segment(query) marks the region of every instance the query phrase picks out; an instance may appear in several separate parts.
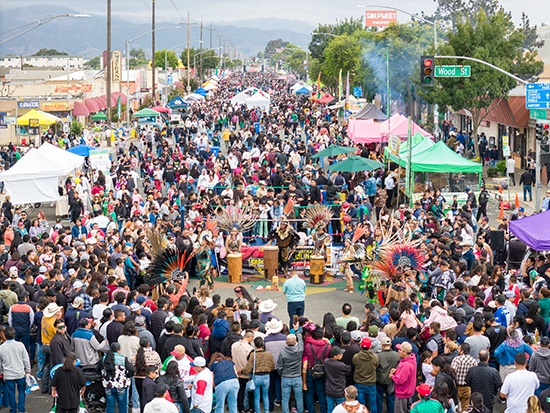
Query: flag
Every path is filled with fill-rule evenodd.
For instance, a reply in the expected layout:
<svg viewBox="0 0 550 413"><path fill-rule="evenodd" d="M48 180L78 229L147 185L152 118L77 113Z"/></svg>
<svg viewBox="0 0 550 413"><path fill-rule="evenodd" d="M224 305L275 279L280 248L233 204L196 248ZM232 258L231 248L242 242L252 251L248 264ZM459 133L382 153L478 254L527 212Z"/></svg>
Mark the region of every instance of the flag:
<svg viewBox="0 0 550 413"><path fill-rule="evenodd" d="M346 100L348 99L350 91L349 75L349 71L347 72L346 85Z"/></svg>
<svg viewBox="0 0 550 413"><path fill-rule="evenodd" d="M339 73L339 92L338 99L339 101L342 95L343 90L342 75L342 70L344 69L341 69Z"/></svg>
<svg viewBox="0 0 550 413"><path fill-rule="evenodd" d="M319 72L317 86L317 99L320 99L321 95L320 85L321 73L322 72Z"/></svg>
<svg viewBox="0 0 550 413"><path fill-rule="evenodd" d="M121 110L121 96L118 97L117 108L117 116L120 122Z"/></svg>

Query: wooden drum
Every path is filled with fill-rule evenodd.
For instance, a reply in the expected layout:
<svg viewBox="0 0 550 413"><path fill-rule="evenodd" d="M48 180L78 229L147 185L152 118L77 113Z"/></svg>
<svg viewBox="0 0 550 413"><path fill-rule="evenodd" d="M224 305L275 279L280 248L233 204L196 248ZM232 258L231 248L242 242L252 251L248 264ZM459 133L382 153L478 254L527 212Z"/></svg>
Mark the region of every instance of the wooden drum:
<svg viewBox="0 0 550 413"><path fill-rule="evenodd" d="M237 284L242 282L242 253L231 253L227 255L228 269L228 282L231 283L237 283Z"/></svg>
<svg viewBox="0 0 550 413"><path fill-rule="evenodd" d="M312 256L310 259L310 284L322 284L325 280L324 274L325 272L325 258L322 256Z"/></svg>
<svg viewBox="0 0 550 413"><path fill-rule="evenodd" d="M278 246L266 246L263 248L264 258L264 276L266 280L271 281L273 276L276 276L278 272L278 254L279 250Z"/></svg>

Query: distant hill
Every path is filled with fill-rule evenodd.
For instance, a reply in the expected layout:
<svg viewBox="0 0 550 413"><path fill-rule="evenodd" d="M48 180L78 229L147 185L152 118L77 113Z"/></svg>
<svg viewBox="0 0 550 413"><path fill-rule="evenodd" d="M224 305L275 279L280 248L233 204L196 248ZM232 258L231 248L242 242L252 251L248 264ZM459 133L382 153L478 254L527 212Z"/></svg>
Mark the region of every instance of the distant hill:
<svg viewBox="0 0 550 413"><path fill-rule="evenodd" d="M42 48L51 48L92 58L102 53L106 46L106 15L92 14L90 18L58 18L4 44L0 45L0 54L4 55L9 53L29 55ZM280 38L305 48L308 44L313 27L308 23L287 19L261 18L253 20L243 20L232 22L221 22L212 27L220 30L239 50L249 56L254 55L263 50L269 41ZM54 15L79 12L62 6L36 5L31 7L22 7L4 10L0 14L0 26L4 32ZM118 15L112 15L112 50L124 50L126 39L130 39L150 30L152 26L142 20L129 21ZM156 32L156 49L170 48L186 41L186 29L181 30L162 30ZM151 38L149 34L131 43L131 47L141 47L151 56ZM197 46L199 38L198 30L191 30L191 44ZM204 47L210 47L210 31L203 30ZM0 41L16 34L27 27L6 33L0 37ZM219 47L219 39L214 31L212 41L212 47ZM157 27L167 26L161 22L157 22ZM178 55L183 45L177 49Z"/></svg>

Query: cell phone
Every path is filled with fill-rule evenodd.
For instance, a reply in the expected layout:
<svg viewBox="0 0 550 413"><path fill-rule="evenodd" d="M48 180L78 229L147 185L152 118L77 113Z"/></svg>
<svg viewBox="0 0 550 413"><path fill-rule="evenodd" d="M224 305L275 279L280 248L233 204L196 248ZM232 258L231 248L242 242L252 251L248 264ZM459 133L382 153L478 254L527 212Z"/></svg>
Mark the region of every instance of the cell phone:
<svg viewBox="0 0 550 413"><path fill-rule="evenodd" d="M197 288L195 287L193 287L193 294L195 294L197 290Z"/></svg>

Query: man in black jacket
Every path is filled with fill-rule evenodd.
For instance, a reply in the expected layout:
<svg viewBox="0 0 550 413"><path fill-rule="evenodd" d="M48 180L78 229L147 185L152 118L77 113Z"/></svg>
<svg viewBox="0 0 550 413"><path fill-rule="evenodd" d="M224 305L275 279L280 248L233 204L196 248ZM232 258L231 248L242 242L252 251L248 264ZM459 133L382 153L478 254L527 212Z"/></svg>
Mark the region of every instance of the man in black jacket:
<svg viewBox="0 0 550 413"><path fill-rule="evenodd" d="M161 297L158 299L157 310L152 313L151 318L151 331L157 343L159 342L159 338L164 326L165 321L168 316L167 309L170 302L165 297Z"/></svg>
<svg viewBox="0 0 550 413"><path fill-rule="evenodd" d="M527 191L529 193L530 201L532 201L532 186L535 182L535 178L528 168L526 168L524 173L522 174L520 178L519 184L520 186L523 182L523 193L524 203L526 200Z"/></svg>
<svg viewBox="0 0 550 413"><path fill-rule="evenodd" d="M67 354L73 351L73 344L70 337L66 334L66 327L65 323L63 319L58 319L54 322L54 326L56 330L56 333L51 340L50 345L52 362L51 363L52 366L63 363Z"/></svg>
<svg viewBox="0 0 550 413"><path fill-rule="evenodd" d="M469 369L466 375L466 383L471 389L475 389L476 392L480 392L483 396L484 403L490 412L493 411L495 396L502 383L500 376L497 370L488 365L489 357L489 352L486 350L481 350L479 354L479 361L478 365Z"/></svg>
<svg viewBox="0 0 550 413"><path fill-rule="evenodd" d="M240 333L240 323L236 321L233 321L230 326L231 330L226 336L223 341L221 350L222 354L226 357L231 357L231 351L232 345L236 342L240 341L244 337Z"/></svg>
<svg viewBox="0 0 550 413"><path fill-rule="evenodd" d="M280 352L276 367L281 379L282 401L283 411L289 411L289 402L292 389L296 399L297 411L303 412L303 398L302 375L302 361L304 345L300 331L295 334L289 334L286 339L287 347Z"/></svg>
<svg viewBox="0 0 550 413"><path fill-rule="evenodd" d="M118 341L118 338L122 333L126 316L124 310L120 309L114 310L114 318L112 322L107 326L106 333L109 344L111 344Z"/></svg>
<svg viewBox="0 0 550 413"><path fill-rule="evenodd" d="M310 182L311 187L310 188L309 201L310 205L321 204L322 200L322 197L321 192L315 180L312 179Z"/></svg>

